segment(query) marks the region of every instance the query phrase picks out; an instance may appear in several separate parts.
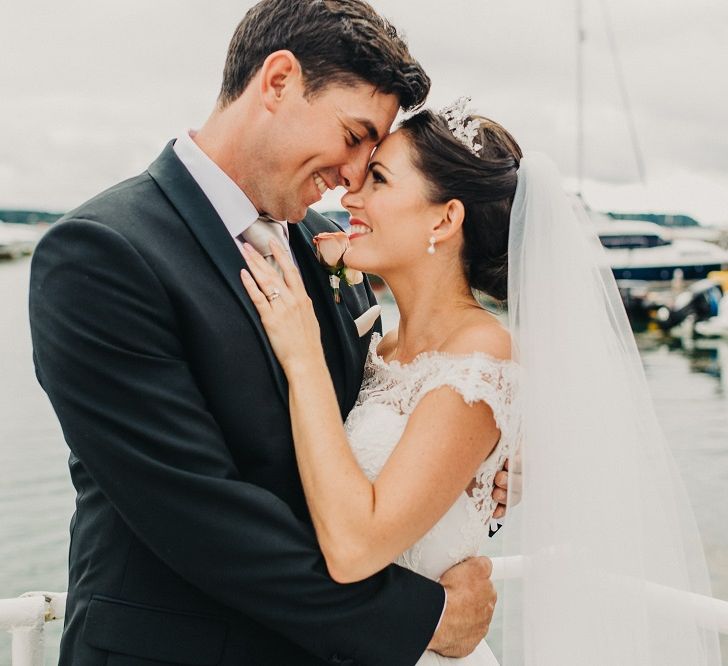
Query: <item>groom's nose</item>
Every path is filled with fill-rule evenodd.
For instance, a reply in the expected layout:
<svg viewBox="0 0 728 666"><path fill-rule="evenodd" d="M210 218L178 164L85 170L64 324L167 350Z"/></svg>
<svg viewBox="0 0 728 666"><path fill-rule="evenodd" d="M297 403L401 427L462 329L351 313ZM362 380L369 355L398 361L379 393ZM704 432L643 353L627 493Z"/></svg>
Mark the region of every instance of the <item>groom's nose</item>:
<svg viewBox="0 0 728 666"><path fill-rule="evenodd" d="M358 191L362 186L366 177L367 170L370 154L363 150L359 150L357 155L339 169L340 180L346 189L352 191Z"/></svg>

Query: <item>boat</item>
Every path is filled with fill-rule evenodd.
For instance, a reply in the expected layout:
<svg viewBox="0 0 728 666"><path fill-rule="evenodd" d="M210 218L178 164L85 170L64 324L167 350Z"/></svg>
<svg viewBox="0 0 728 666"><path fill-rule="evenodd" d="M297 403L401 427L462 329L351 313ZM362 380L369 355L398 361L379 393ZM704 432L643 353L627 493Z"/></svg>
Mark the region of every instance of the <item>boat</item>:
<svg viewBox="0 0 728 666"><path fill-rule="evenodd" d="M728 295L724 295L718 306L718 311L717 315L704 321L697 321L694 325L694 330L697 335L703 337L717 337L728 338Z"/></svg>
<svg viewBox="0 0 728 666"><path fill-rule="evenodd" d="M728 248L728 226L712 226L702 224L692 217L684 214L656 213L633 213L609 212L605 215L612 220L627 220L652 222L658 224L661 228L663 233L668 240L682 239L707 241L719 245L724 248Z"/></svg>
<svg viewBox="0 0 728 666"><path fill-rule="evenodd" d="M728 269L728 252L714 244L705 241L692 239L669 239L661 226L654 223L628 220L616 220L598 224L597 231L600 240L605 249L610 266L617 280L642 280L651 282L672 280L677 275L686 281L699 280L706 278L710 272Z"/></svg>
<svg viewBox="0 0 728 666"><path fill-rule="evenodd" d="M694 331L697 336L711 338L728 338L728 271L711 273L708 277L716 283L720 288L723 295L717 305L716 312L710 317L702 321L696 321L694 327Z"/></svg>
<svg viewBox="0 0 728 666"><path fill-rule="evenodd" d="M31 254L33 251L42 233L37 227L31 225L16 223L8 223L0 220L0 258L8 258L12 259Z"/></svg>
<svg viewBox="0 0 728 666"><path fill-rule="evenodd" d="M670 330L688 321L697 332L697 326L715 318L719 315L721 302L724 297L723 287L714 279L707 278L693 283L684 291L676 295L671 303L664 303L660 306L653 308L654 319L663 330Z"/></svg>

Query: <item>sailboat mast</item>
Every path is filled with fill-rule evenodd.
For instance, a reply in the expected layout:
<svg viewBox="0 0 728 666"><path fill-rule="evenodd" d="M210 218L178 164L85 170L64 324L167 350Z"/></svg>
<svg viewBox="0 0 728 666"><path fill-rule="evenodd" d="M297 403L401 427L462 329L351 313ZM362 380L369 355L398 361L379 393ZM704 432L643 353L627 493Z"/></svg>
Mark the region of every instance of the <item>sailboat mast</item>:
<svg viewBox="0 0 728 666"><path fill-rule="evenodd" d="M583 67L583 46L585 38L583 19L583 0L575 0L576 4L577 51L576 93L577 103L577 191L578 196L582 198L582 193L584 169L584 94Z"/></svg>

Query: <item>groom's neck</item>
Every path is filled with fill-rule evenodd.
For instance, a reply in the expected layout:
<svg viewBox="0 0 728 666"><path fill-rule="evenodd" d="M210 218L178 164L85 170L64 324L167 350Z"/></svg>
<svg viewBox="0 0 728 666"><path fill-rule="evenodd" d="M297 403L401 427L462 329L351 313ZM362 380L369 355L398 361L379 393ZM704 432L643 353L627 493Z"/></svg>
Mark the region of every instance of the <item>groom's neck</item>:
<svg viewBox="0 0 728 666"><path fill-rule="evenodd" d="M204 124L192 137L201 150L241 188L255 205L255 188L252 184L253 173L249 173L250 169L255 166L255 122L242 96L222 109L216 108Z"/></svg>

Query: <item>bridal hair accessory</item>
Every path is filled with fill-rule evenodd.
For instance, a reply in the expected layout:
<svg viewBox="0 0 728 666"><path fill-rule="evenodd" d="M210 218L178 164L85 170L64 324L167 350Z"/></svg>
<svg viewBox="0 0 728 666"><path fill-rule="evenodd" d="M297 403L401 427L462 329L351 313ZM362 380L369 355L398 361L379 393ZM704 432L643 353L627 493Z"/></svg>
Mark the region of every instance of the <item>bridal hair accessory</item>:
<svg viewBox="0 0 728 666"><path fill-rule="evenodd" d="M344 264L343 257L345 253L349 248L349 239L344 231L339 232L323 232L313 238L319 263L330 273L329 280L335 302L340 303L340 284L342 279L349 286L361 283L364 275L359 271L348 267Z"/></svg>
<svg viewBox="0 0 728 666"><path fill-rule="evenodd" d="M436 251L435 247L436 239L433 235L429 240L429 245L427 249L427 253L430 255L434 255Z"/></svg>
<svg viewBox="0 0 728 666"><path fill-rule="evenodd" d="M480 122L477 120L468 120L468 117L472 115L468 108L471 100L468 96L462 96L452 104L441 109L438 113L444 117L453 136L467 148L472 153L477 156L483 147L475 141L479 132Z"/></svg>

